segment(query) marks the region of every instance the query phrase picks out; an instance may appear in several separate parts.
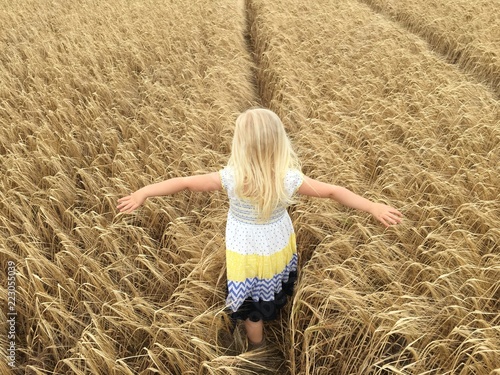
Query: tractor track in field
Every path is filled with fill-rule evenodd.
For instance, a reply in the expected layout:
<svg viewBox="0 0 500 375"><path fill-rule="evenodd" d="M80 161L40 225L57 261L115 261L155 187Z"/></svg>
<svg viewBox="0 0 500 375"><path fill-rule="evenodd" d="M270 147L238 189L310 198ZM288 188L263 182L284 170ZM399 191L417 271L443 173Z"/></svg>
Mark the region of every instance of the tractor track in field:
<svg viewBox="0 0 500 375"><path fill-rule="evenodd" d="M255 91L255 97L256 101L259 106L265 106L263 102L261 93L261 89L258 77L258 72L260 68L260 65L255 46L255 42L252 35L252 26L254 21L253 16L253 11L251 7L251 0L238 0L238 5L242 14L244 21L243 37L245 42L247 51L253 64L252 70L252 74L250 79Z"/></svg>
<svg viewBox="0 0 500 375"><path fill-rule="evenodd" d="M431 28L422 29L419 25L419 21L414 19L410 14L400 13L396 16L383 7L370 0L358 0L359 2L368 6L374 12L379 14L390 22L398 24L410 33L417 36L426 42L432 52L442 57L444 61L451 65L460 71L472 81L484 85L493 95L496 99L500 99L500 72L493 68L492 70L484 68L478 56L481 56L480 51L476 51L475 48L462 47L454 40Z"/></svg>

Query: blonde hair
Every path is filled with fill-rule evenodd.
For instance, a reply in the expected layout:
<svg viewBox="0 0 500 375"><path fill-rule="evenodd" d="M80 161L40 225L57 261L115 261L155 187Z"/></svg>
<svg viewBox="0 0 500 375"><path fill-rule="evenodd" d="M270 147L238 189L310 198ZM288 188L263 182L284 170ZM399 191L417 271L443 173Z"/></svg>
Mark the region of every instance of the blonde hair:
<svg viewBox="0 0 500 375"><path fill-rule="evenodd" d="M293 201L285 189L284 178L288 169L293 168L300 169L299 161L279 117L272 111L261 108L254 108L244 112L237 117L232 146L232 151L228 164L234 169L235 183L235 194L239 197L247 200L256 206L259 220L266 221L277 207L290 205Z"/></svg>

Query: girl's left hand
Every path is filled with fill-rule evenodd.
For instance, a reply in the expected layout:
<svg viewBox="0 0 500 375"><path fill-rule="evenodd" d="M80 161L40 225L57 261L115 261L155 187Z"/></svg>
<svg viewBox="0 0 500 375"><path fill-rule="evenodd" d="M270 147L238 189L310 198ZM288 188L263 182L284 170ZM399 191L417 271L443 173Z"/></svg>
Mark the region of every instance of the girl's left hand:
<svg viewBox="0 0 500 375"><path fill-rule="evenodd" d="M398 224L402 221L402 213L396 209L390 206L384 204L378 203L374 203L370 212L374 218L381 222L381 223L387 227Z"/></svg>
<svg viewBox="0 0 500 375"><path fill-rule="evenodd" d="M120 212L129 213L130 213L136 209L143 204L146 199L146 197L141 194L141 193L137 191L132 194L128 196L119 199L118 202L119 203L117 207L118 208Z"/></svg>

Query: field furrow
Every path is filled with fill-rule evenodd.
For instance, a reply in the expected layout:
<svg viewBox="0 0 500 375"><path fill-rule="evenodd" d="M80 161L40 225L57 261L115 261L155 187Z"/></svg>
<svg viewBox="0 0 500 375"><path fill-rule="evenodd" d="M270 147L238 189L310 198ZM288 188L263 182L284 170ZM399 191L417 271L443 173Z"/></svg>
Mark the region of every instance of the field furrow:
<svg viewBox="0 0 500 375"><path fill-rule="evenodd" d="M413 2L385 0L361 0L364 2L395 20L422 37L428 42L432 49L445 56L447 60L461 68L492 89L499 98L500 94L500 4L494 0L469 1L465 0L430 1L426 0Z"/></svg>

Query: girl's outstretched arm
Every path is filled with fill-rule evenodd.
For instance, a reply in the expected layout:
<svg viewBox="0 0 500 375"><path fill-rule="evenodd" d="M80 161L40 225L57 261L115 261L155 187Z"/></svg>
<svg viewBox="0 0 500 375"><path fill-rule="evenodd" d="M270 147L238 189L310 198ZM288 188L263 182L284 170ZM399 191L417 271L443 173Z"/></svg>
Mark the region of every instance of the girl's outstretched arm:
<svg viewBox="0 0 500 375"><path fill-rule="evenodd" d="M186 189L196 192L211 191L220 190L222 187L220 177L218 172L214 172L207 174L173 178L157 183L148 185L125 197L119 199L117 208L118 208L120 212L130 213L144 203L146 199L152 197L170 195Z"/></svg>
<svg viewBox="0 0 500 375"><path fill-rule="evenodd" d="M346 188L321 182L305 176L302 185L298 188L298 193L309 196L324 198L331 198L348 207L364 211L369 213L387 227L401 222L402 216L401 212L390 206L383 204L373 202L354 193Z"/></svg>

